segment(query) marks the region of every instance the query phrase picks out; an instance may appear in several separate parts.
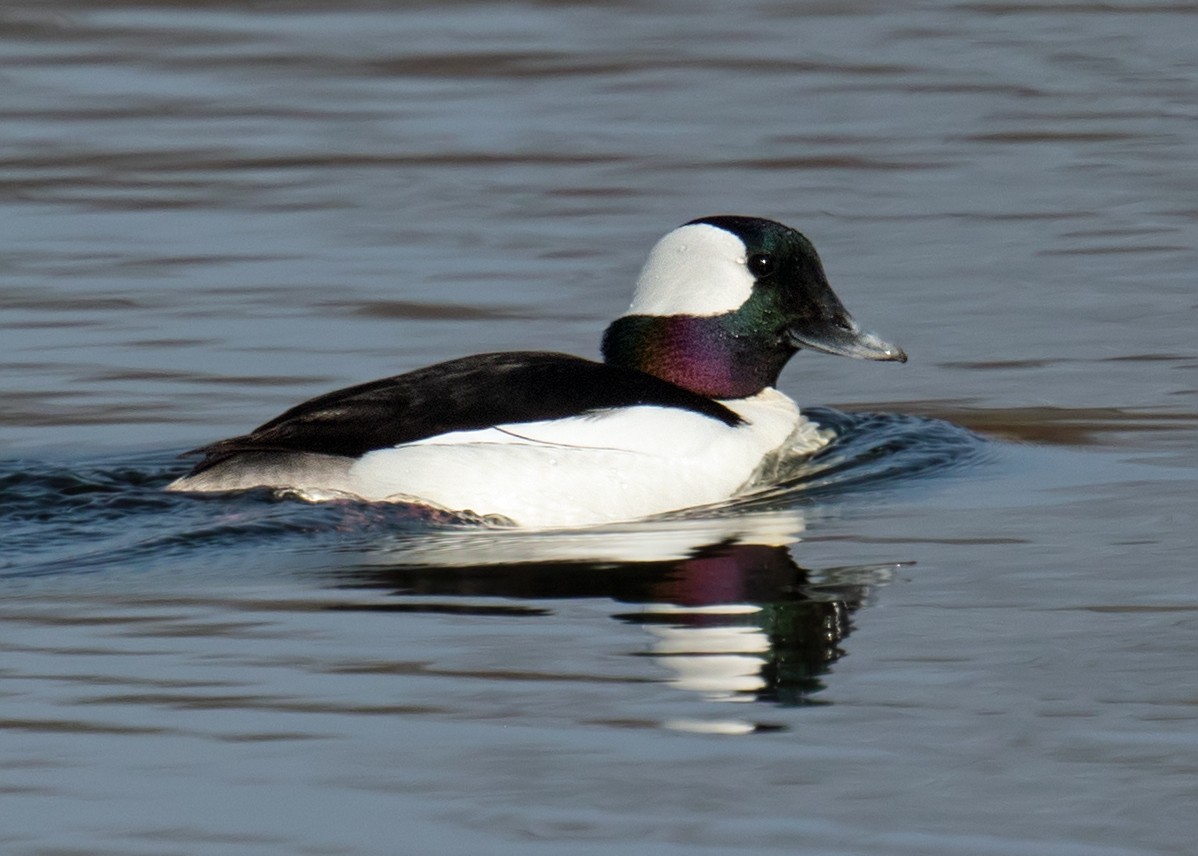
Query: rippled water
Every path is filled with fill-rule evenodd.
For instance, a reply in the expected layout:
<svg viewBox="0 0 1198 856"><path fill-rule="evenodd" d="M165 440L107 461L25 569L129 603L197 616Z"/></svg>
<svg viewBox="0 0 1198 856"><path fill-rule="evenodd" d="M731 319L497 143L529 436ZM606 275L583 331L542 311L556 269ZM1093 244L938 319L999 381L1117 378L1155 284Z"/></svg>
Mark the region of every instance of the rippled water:
<svg viewBox="0 0 1198 856"><path fill-rule="evenodd" d="M17 856L80 854L580 853L1187 854L1198 831L1195 543L1198 73L1192 3L537 3L39 2L0 7L0 852ZM840 437L781 488L747 502L634 524L554 535L501 531L361 504L308 505L263 494L199 498L162 493L184 449L250 428L311 394L476 351L541 348L591 355L654 239L687 219L726 211L776 217L808 233L853 314L912 355L906 367L799 355L781 385Z"/></svg>

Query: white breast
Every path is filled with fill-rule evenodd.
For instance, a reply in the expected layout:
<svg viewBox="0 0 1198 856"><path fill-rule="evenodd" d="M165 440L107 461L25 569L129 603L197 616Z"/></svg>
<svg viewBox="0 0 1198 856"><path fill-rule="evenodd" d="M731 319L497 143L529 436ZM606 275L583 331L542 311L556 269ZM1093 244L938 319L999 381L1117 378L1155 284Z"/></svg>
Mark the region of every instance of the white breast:
<svg viewBox="0 0 1198 856"><path fill-rule="evenodd" d="M727 499L750 478L763 456L787 441L801 421L796 404L782 393L769 389L749 399L723 402L746 421L734 428L708 417L681 409L641 406L563 420L508 425L477 431L457 432L367 454L350 469L347 488L365 499L417 500L455 511L502 515L526 527L576 526L632 519Z"/></svg>

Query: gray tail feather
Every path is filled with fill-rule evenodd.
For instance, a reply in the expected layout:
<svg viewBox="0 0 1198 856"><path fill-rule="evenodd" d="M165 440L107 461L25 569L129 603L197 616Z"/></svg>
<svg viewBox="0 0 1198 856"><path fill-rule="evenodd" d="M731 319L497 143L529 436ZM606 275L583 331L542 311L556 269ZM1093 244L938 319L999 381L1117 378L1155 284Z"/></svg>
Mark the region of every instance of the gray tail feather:
<svg viewBox="0 0 1198 856"><path fill-rule="evenodd" d="M195 451L209 454L188 474L169 484L166 490L188 492L209 492L239 490L261 487L278 488L310 488L353 493L349 488L349 471L354 462L354 458L325 454L279 450L252 450L208 452L208 448Z"/></svg>

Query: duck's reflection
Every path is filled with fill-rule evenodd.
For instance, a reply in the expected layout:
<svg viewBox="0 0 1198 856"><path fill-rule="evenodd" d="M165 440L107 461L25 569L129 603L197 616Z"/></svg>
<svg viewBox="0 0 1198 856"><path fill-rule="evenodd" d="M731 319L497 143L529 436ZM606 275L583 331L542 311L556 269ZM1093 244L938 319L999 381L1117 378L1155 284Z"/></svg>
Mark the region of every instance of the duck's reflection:
<svg viewBox="0 0 1198 856"><path fill-rule="evenodd" d="M588 543L593 556L608 552L606 558L583 558L589 549L563 535L524 539L499 533L395 546L384 563L357 566L340 578L340 586L383 588L403 597L403 610L497 613L493 597L533 603L500 607L521 614L552 611L551 601L578 598L601 598L636 607L615 609L613 618L644 628L649 641L642 654L665 668L669 683L713 701L766 701L790 705L809 704L824 686L822 678L843 652L841 647L851 628L851 617L894 566L810 570L800 566L791 555L794 532L780 543L761 543L760 534L721 532L721 540L688 547L677 541L678 528L666 529L674 539L655 557L645 543L628 543L630 530Z"/></svg>
<svg viewBox="0 0 1198 856"><path fill-rule="evenodd" d="M709 699L735 701L762 700L794 704L807 703L823 686L820 678L842 654L841 645L851 628L850 617L868 595L870 586L857 583L843 584L798 566L785 546L728 543L706 546L693 557L681 561L640 594L641 610L622 613L617 618L642 625L653 638L651 654L674 675L672 684L702 694Z"/></svg>

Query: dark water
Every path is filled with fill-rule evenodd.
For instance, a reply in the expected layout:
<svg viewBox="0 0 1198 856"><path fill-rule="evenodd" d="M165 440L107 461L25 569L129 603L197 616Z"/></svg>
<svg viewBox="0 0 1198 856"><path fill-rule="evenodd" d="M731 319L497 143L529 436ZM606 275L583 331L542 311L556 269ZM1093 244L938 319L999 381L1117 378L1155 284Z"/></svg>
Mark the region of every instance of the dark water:
<svg viewBox="0 0 1198 856"><path fill-rule="evenodd" d="M1188 855L1198 834L1198 598L1195 585L1198 423L1198 54L1192 3L389 3L44 2L0 5L0 854L734 853ZM509 533L356 504L312 506L262 495L200 499L161 493L182 449L244 430L323 390L482 350L541 348L593 355L652 241L682 221L724 211L771 216L801 228L819 247L834 286L860 320L910 352L902 368L799 355L781 385L841 437L782 489L732 507L570 534Z"/></svg>

